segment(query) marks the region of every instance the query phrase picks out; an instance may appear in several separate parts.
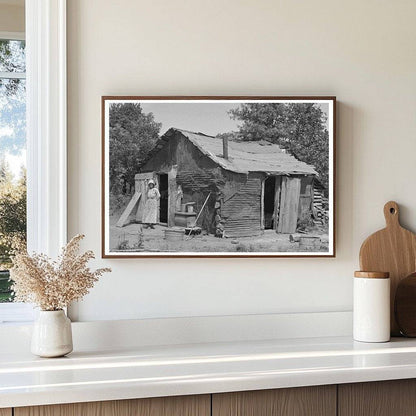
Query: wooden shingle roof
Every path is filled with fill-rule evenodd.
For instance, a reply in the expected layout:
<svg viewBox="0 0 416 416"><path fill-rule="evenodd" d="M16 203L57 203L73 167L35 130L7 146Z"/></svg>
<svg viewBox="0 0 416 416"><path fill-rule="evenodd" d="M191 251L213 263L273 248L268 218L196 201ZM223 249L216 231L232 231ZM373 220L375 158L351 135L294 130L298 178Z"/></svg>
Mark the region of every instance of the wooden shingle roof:
<svg viewBox="0 0 416 416"><path fill-rule="evenodd" d="M221 139L201 133L197 133L175 128L171 128L162 136L161 140L167 140L178 131L180 133L188 139L204 154L220 166L229 171L246 174L249 172L265 172L271 174L293 174L318 175L314 167L306 163L300 161L293 156L283 151L278 145L265 141L228 141L229 156L227 160L223 156L223 144Z"/></svg>

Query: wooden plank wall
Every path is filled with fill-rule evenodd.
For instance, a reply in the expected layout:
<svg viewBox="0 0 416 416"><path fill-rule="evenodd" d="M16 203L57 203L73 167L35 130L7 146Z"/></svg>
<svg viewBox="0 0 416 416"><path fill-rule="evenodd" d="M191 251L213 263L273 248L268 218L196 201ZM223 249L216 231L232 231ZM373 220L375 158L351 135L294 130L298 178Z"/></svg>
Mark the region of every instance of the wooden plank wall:
<svg viewBox="0 0 416 416"><path fill-rule="evenodd" d="M301 183L301 179L297 177L283 177L282 180L281 201L278 228L278 233L292 233L296 232L297 226L298 213L300 196Z"/></svg>
<svg viewBox="0 0 416 416"><path fill-rule="evenodd" d="M282 177L280 176L276 176L275 181L275 198L274 205L275 203L274 210L274 215L273 213L274 219L274 228L277 233L278 229L279 219L280 212L281 196L282 181Z"/></svg>
<svg viewBox="0 0 416 416"><path fill-rule="evenodd" d="M12 416L12 409L8 408L0 408L0 416Z"/></svg>
<svg viewBox="0 0 416 416"><path fill-rule="evenodd" d="M309 176L310 177L303 177L301 180L301 186L300 199L298 213L298 218L304 220L312 218L312 212L313 190L313 186L312 184L313 178Z"/></svg>
<svg viewBox="0 0 416 416"><path fill-rule="evenodd" d="M177 166L173 166L168 173L168 226L172 228L175 224L175 213L176 209L177 191L178 190L176 178L177 174Z"/></svg>

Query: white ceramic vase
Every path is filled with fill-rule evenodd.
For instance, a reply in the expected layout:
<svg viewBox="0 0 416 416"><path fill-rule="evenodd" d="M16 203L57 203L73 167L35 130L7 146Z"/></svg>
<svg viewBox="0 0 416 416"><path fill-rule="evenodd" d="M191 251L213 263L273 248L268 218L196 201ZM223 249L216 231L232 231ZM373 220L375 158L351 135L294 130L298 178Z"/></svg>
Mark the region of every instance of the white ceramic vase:
<svg viewBox="0 0 416 416"><path fill-rule="evenodd" d="M36 355L47 358L58 357L64 356L73 350L71 322L62 309L57 311L40 311L39 318L35 321L33 329L31 348L31 352Z"/></svg>

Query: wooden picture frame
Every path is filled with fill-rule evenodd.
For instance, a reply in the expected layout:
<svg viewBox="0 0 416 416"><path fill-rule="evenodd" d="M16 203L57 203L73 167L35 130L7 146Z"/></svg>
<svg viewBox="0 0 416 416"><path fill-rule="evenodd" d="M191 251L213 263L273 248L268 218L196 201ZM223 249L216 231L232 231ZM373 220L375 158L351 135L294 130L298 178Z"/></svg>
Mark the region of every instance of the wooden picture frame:
<svg viewBox="0 0 416 416"><path fill-rule="evenodd" d="M336 97L330 96L102 96L102 258L181 257L335 257Z"/></svg>

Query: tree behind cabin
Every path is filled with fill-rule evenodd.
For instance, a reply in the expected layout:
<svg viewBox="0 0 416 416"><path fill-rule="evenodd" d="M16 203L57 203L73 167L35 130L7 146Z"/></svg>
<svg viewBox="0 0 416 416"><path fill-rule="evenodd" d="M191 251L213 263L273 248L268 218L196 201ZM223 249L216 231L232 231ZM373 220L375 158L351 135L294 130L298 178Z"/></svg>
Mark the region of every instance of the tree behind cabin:
<svg viewBox="0 0 416 416"><path fill-rule="evenodd" d="M156 122L152 113L144 114L139 103L116 103L110 105L109 124L110 128L109 135L110 159L109 163L110 185L110 190L113 195L117 195L129 193L134 186L134 175L139 172L141 165L157 141L159 133L161 127L161 123Z"/></svg>
<svg viewBox="0 0 416 416"><path fill-rule="evenodd" d="M328 189L329 157L329 135L326 126L326 116L318 105L311 103L249 103L240 105L237 109L229 111L232 118L243 121L237 133L238 140L249 141L267 140L278 145L299 160L314 166L324 187Z"/></svg>

